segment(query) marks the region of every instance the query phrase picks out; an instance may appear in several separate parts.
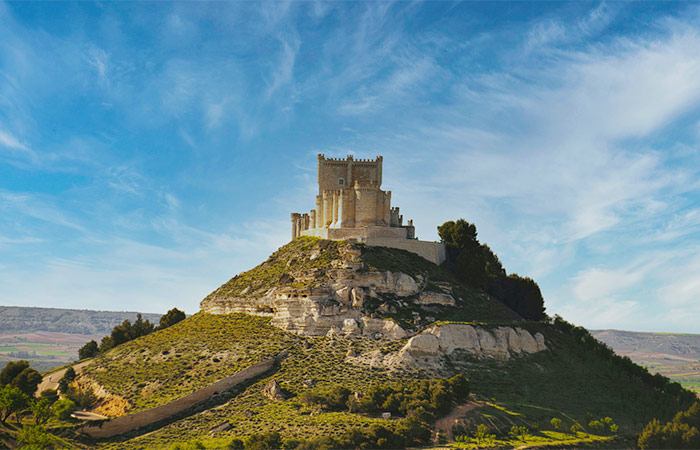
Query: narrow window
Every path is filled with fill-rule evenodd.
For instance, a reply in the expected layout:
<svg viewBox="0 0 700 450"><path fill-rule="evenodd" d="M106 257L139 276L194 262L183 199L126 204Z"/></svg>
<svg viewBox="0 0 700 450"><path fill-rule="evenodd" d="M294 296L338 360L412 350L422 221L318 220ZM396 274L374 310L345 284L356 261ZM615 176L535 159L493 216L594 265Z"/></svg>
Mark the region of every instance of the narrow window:
<svg viewBox="0 0 700 450"><path fill-rule="evenodd" d="M341 178L339 180L339 185L343 185L344 184L344 180L345 179Z"/></svg>

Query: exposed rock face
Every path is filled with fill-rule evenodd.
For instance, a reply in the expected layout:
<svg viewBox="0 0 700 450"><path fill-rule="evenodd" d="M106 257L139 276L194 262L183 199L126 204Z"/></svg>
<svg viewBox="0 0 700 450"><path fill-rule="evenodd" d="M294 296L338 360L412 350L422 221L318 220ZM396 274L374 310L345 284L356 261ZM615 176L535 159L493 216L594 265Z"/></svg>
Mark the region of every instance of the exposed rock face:
<svg viewBox="0 0 700 450"><path fill-rule="evenodd" d="M312 336L327 335L352 335L391 339L401 339L409 334L393 321L377 318L375 314L389 316L410 303L432 307L456 306L456 299L447 293L428 291L428 280L420 274L414 277L402 272L367 270L359 259L360 251L351 244L342 244L334 259L326 262L326 267L301 270L294 270L298 266L322 258L322 253L317 249L310 251L308 255L301 252L285 262L284 272L276 284L266 289L252 289L248 286L236 292L224 292L224 285L201 302L201 309L216 314L243 313L272 317L271 324L289 331ZM441 290L451 292L450 282L439 285ZM302 283L309 287L295 287ZM269 260L259 267L271 264Z"/></svg>
<svg viewBox="0 0 700 450"><path fill-rule="evenodd" d="M263 390L263 394L268 398L275 401L281 401L285 400L286 396L285 396L283 391L279 384L276 380L272 380L265 386Z"/></svg>
<svg viewBox="0 0 700 450"><path fill-rule="evenodd" d="M398 351L384 355L377 351L346 358L347 362L375 366L387 366L391 367L408 366L422 366L433 367L440 364L440 357L452 354L456 351L462 351L480 358L492 358L500 360L507 360L516 355L531 354L546 350L545 340L541 333L532 334L526 330L518 327L498 327L493 329L465 324L444 324L430 327L423 332L410 338L403 348Z"/></svg>
<svg viewBox="0 0 700 450"><path fill-rule="evenodd" d="M288 331L309 336L335 335L350 336L365 336L377 339L401 339L409 336L408 328L419 329L430 324L434 317L448 317L466 304L464 288L452 282L435 266L415 255L407 257L394 249L395 254L385 252L378 257L364 246L353 242L324 241L301 237L294 240L280 249L259 266L235 277L201 301L202 311L217 314L242 313L270 317L272 324ZM500 317L517 321L519 317L502 304L487 297L475 297L470 302L491 302L495 309L501 308ZM401 322L407 329L390 320L402 316ZM366 260L364 251L375 255L375 259ZM413 318L406 320L407 311L411 311ZM414 271L414 266L424 268ZM381 266L392 270L380 270Z"/></svg>

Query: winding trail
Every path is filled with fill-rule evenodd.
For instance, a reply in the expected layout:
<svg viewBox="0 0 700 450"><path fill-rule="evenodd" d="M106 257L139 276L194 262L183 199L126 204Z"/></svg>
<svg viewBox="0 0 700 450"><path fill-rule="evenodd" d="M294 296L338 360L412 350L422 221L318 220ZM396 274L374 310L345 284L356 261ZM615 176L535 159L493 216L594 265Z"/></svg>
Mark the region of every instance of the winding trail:
<svg viewBox="0 0 700 450"><path fill-rule="evenodd" d="M437 420L435 424L435 429L436 443L437 441L437 437L440 432L444 433L449 442L453 439L452 432L452 427L458 419L462 418L468 411L482 407L484 404L474 401L469 401L469 402L459 405L454 408L445 416Z"/></svg>
<svg viewBox="0 0 700 450"><path fill-rule="evenodd" d="M41 382L38 387L35 395L38 397L43 390L50 389L57 389L58 383L64 375L67 369L67 366L66 368L49 374L44 376ZM72 366L76 373L79 374L85 366L86 366L93 361L89 360L84 362L79 363Z"/></svg>

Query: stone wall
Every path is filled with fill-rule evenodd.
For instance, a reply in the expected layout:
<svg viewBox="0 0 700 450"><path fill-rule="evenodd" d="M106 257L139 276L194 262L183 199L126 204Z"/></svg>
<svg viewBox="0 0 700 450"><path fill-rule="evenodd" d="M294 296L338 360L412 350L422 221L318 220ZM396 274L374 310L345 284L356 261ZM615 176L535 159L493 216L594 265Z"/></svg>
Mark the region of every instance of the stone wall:
<svg viewBox="0 0 700 450"><path fill-rule="evenodd" d="M374 236L371 236L358 240L372 246L381 246L406 250L416 254L438 265L446 260L446 249L444 244L439 242L434 242L406 239L401 239L389 237ZM402 228L392 228L396 229L406 230Z"/></svg>
<svg viewBox="0 0 700 450"><path fill-rule="evenodd" d="M274 367L275 357L253 365L247 368L184 397L182 397L167 404L150 409L123 416L101 423L90 423L77 430L94 438L107 438L141 428L171 417L215 395L258 376Z"/></svg>

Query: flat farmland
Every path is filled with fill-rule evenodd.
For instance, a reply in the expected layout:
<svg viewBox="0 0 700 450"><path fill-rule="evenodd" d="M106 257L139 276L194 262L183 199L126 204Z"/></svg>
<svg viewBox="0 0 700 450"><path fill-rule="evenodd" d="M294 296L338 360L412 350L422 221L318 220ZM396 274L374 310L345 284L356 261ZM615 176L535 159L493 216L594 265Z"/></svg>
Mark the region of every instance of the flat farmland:
<svg viewBox="0 0 700 450"><path fill-rule="evenodd" d="M78 349L91 340L101 341L102 335L92 335L41 331L26 333L0 333L0 367L4 367L8 361L27 359L33 367L40 371L44 371L78 359Z"/></svg>

